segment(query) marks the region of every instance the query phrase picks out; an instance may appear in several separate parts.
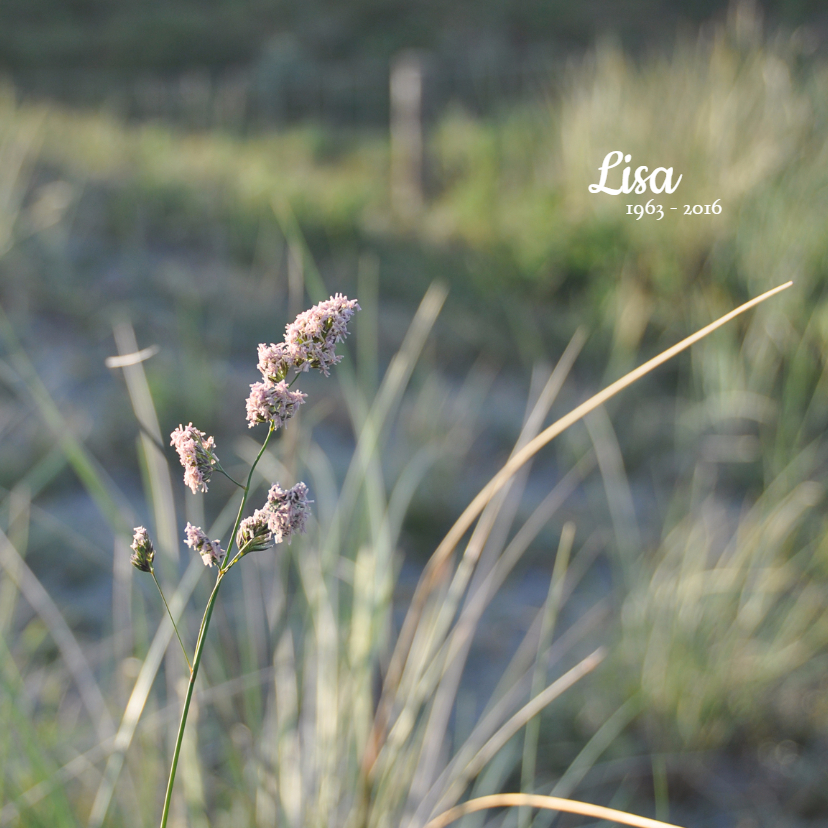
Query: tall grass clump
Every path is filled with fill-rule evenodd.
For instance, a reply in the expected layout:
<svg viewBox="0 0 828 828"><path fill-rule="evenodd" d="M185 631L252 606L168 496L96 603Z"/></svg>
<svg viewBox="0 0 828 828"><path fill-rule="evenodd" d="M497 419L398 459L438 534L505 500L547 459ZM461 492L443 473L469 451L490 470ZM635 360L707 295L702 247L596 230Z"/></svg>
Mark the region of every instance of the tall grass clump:
<svg viewBox="0 0 828 828"><path fill-rule="evenodd" d="M757 499L737 511L701 479L711 469L697 468L696 488L686 514L669 528L659 548L646 555L622 608L623 646L636 674L655 739L654 750L717 749L745 740L753 744L781 733L798 734L818 724L818 713L807 689L820 680L818 666L828 644L828 616L824 603L824 521L816 512L824 497L824 486L814 478L816 464L812 447L796 457ZM799 687L797 710L786 709L782 699Z"/></svg>
<svg viewBox="0 0 828 828"><path fill-rule="evenodd" d="M566 595L572 533L562 538L548 596L487 706L454 746L446 736L455 715L461 678L481 616L505 578L578 481L567 475L522 525L517 511L533 456L554 437L666 360L772 294L754 300L645 364L544 429L543 423L583 342L576 337L527 409L520 436L506 464L477 495L430 558L397 633L393 600L400 532L409 502L431 462L461 446L464 428L434 429L426 443L388 481L385 457L412 373L446 295L438 286L428 292L375 394L370 368L355 376L347 361L336 368L357 444L341 481L310 429L291 429L272 447L275 426L294 418L305 396L287 383L290 367L329 369L334 359L317 341L342 330L312 310L289 326L284 344L259 347L261 381L251 386L246 418L268 429L262 445L240 439L234 450L245 466L218 463L216 441L191 425L177 428L172 437L194 493L227 478L226 503L208 524L200 495L187 501L186 541L199 555L186 564L162 435L142 366L153 351L139 348L128 326L115 331L120 354L110 365L123 371L138 424L150 530L139 527L132 507L64 424L59 410L3 317L6 375L39 413L65 457L108 520L115 541L112 651L117 659L111 673L96 670L44 587L22 559L30 494L22 487L10 501L3 560L9 601L23 594L60 652L57 716L83 719L84 749L71 756L30 729L33 676L25 664L26 642L11 642L2 699L13 725L2 744L7 756L18 741L29 749L26 760L7 766L3 825L31 818L53 825L118 821L126 825L151 824L156 811L172 822L313 826L439 826L481 807L517 806L566 810L648 827L661 823L534 792L535 751L528 736L518 761L515 740L549 704L599 666L605 655L586 621L555 637L555 621ZM153 574L166 599L154 609L129 580L129 541L137 568ZM360 353L370 354L378 310L369 290L358 335L368 343ZM525 794L499 795L520 760ZM203 586L202 561L219 571L212 590ZM307 536L267 549L307 525ZM190 604L193 595L206 609L200 623ZM118 690L123 705L107 702L108 686ZM56 473L53 461L29 486ZM183 707L176 738L166 738ZM49 710L55 695L34 696ZM246 517L248 503L264 505ZM223 606L225 593L238 599Z"/></svg>

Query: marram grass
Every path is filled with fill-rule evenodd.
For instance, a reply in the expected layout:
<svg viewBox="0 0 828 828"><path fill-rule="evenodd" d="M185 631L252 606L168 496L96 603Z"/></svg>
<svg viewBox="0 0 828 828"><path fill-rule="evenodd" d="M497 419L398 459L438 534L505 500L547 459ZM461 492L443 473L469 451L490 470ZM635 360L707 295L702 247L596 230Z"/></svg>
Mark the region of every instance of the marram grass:
<svg viewBox="0 0 828 828"><path fill-rule="evenodd" d="M205 565L218 567L217 579L205 609L192 662L187 661L190 675L161 818L161 828L167 825L178 763L194 688L219 587L230 569L245 555L291 539L293 533L304 531L310 502L302 482L286 493L274 483L265 506L242 521L255 470L275 430L294 414L306 395L290 391L286 378L294 371L294 381L311 366L328 375L330 367L342 358L335 355L334 346L347 335L347 322L356 305L338 296L301 315L287 330L285 342L258 349L263 382L252 385L248 408L249 425L268 424L267 435L246 479L240 506L226 552L200 529L187 525L187 544L201 553ZM790 281L737 308L608 386L532 439L515 453L504 467L475 498L434 553L419 584L389 666L363 765L363 785L372 783L378 758L392 731L392 712L402 678L414 655L413 647L422 630L424 603L446 574L446 564L461 538L496 495L541 447L619 392L732 319L791 285ZM655 828L666 823L565 799L517 793L475 798L430 819L424 828L441 828L466 814L484 808L519 805L561 810L646 828ZM191 426L174 431L173 440L185 469L185 480L193 490L205 491L212 469L223 471L214 452L214 440ZM138 527L133 544L133 565L152 573L152 548L143 527ZM528 704L511 729L517 730L546 705L539 693L533 706ZM568 683L573 683L601 660L596 653ZM421 672L427 665L422 652L414 669ZM360 821L371 822L367 808L362 809ZM234 541L239 551L231 555Z"/></svg>
<svg viewBox="0 0 828 828"><path fill-rule="evenodd" d="M566 799L517 793L478 797L471 790L513 737L552 701L596 667L604 656L600 649L538 691L534 681L536 659L510 675L505 692L449 757L442 756L443 723L456 695L455 663L463 663L469 638L493 588L527 540L519 533L492 569L486 546L510 521L508 498L520 495L522 471L542 446L622 389L743 312L788 287L789 282L741 306L619 380L541 432L540 426L580 345L574 345L530 411L512 457L469 506L429 561L387 667L375 712L375 665L380 655L393 583L392 561L402 512L419 473L414 463L383 506L383 471L379 460L390 414L397 408L410 372L445 296L427 295L371 409L362 404L343 364L345 399L362 436L342 495L326 493L324 458L313 443L299 443L315 482L310 489L315 505L302 489L291 502L286 489L272 487L264 506L245 518L246 503L263 481L277 479L285 470L267 449L276 418L288 419L288 390L251 392L250 419L271 416L265 443L249 454L251 466L240 505L230 505L229 521L203 532L187 531L196 556L177 588L135 682L120 727L102 727L101 749L109 758L94 799L89 825L103 825L114 802L126 824L141 825L145 820L128 816L129 787L159 778L150 761L128 762L151 687L202 563L219 567L216 582L207 604L190 667L177 657L189 675L160 824L175 823L176 802L204 824L208 807L196 747L197 728L187 729L188 713L201 696L195 688L198 669L222 648L207 646L207 630L223 579L245 557L237 572L247 591L246 571L261 580L272 576L259 547L280 537L284 541L307 520L313 542L301 547L294 560L302 596L293 616L284 581L276 576L268 635L273 642L273 664L258 663L274 689L251 722L260 734L255 804L249 815L250 824L301 826L439 826L479 809L509 806L553 808L650 828L665 823ZM198 487L217 470L221 446L181 426L177 441L187 477ZM49 794L49 784L20 795L0 812L1 825ZM348 560L342 554L357 532L362 492L370 493L365 539ZM260 354L264 385L283 383L275 347ZM134 551L140 570L153 564L144 533L137 533ZM83 770L81 762L52 773L52 789ZM471 539L455 567L450 561L461 539L472 528ZM73 444L72 463L84 463L84 447ZM129 387L137 410L141 408L139 382ZM48 409L49 395L39 385L38 404ZM175 786L176 770L183 768L183 785ZM479 583L474 578L476 567L486 575ZM124 369L142 373L140 362ZM320 370L327 361L311 355ZM550 603L561 600L550 588ZM251 642L239 639L240 653ZM245 669L253 675L255 659ZM163 750L152 761L163 762ZM211 692L221 687L213 678Z"/></svg>

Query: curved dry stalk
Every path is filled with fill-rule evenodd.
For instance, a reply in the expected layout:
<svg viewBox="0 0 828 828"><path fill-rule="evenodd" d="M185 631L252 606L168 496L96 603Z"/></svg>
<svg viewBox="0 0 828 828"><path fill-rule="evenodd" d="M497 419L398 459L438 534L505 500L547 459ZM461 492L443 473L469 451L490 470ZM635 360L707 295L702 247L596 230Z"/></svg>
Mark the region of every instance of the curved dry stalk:
<svg viewBox="0 0 828 828"><path fill-rule="evenodd" d="M382 696L375 720L375 725L364 762L365 771L370 775L384 737L384 733L390 713L389 705L390 689L398 684L428 595L439 581L446 565L456 546L495 495L502 489L517 471L545 445L592 411L647 374L738 316L791 286L793 282L789 281L747 302L669 348L608 386L555 422L515 453L503 467L476 496L450 530L429 559L411 602L390 661Z"/></svg>
<svg viewBox="0 0 828 828"><path fill-rule="evenodd" d="M465 815L486 809L506 807L528 807L572 813L611 821L636 828L679 828L673 824L635 815L609 808L556 797L518 793L507 793L486 796L471 800L452 808L429 821L423 828L443 828Z"/></svg>

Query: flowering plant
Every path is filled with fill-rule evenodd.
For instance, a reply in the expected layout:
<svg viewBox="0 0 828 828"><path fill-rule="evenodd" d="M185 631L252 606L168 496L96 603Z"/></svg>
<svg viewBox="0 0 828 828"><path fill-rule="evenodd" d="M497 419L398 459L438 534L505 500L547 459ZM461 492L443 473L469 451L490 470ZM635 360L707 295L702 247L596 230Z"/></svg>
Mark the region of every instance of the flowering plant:
<svg viewBox="0 0 828 828"><path fill-rule="evenodd" d="M174 429L170 444L176 448L184 470L184 482L194 493L207 491L212 472L216 471L224 475L243 490L240 506L226 550L219 539L211 540L201 528L188 523L185 530L185 544L199 553L206 567L217 567L216 581L205 609L191 662L153 569L154 548L145 527L135 527L131 561L137 569L151 574L161 595L190 669L190 676L174 751L161 820L161 828L167 825L174 782L191 701L211 617L221 583L231 568L247 554L287 542L296 534L304 533L311 505L306 484L300 482L285 491L277 481L270 487L265 504L248 517L244 517L254 471L273 434L295 415L307 394L290 389L300 374L314 368L329 376L329 369L343 358L335 353L336 346L348 335L347 325L354 312L360 309L357 301L338 294L300 314L288 327L283 343L259 346L258 353L262 381L251 384L246 406L249 428L261 423L269 426L265 438L244 485L235 480L223 469L215 452L215 440L190 424ZM287 382L292 370L294 379Z"/></svg>
<svg viewBox="0 0 828 828"><path fill-rule="evenodd" d="M371 656L383 618L379 607L390 617L390 527L382 518L373 524L375 547L361 546L351 569L336 567L336 581L347 579L352 591L344 647L340 647L337 592L328 588L322 564L346 523L340 518L333 541L322 539L317 556L298 556L313 632L308 638L310 704L300 709L292 630L288 624L274 654L277 709L263 740L272 779L279 779L276 795L289 825L381 826L400 823L415 828L443 828L465 815L492 808L517 807L525 821L533 808L569 812L644 828L676 828L668 823L554 795L499 793L460 800L493 757L548 704L602 663L607 651L601 646L547 686L542 686L548 646L575 530L564 527L547 602L538 615L540 640L534 665L517 667L518 680L485 714L449 760L440 757L459 677L474 628L497 587L542 524L532 516L474 586L475 566L484 553L515 475L550 441L633 383L740 314L790 286L788 282L748 302L642 364L542 430L541 425L563 376L569 371L585 339L577 332L528 416L514 453L464 510L427 562L388 656L377 696ZM281 543L304 531L311 502L304 482L286 490L274 482L263 505L244 518L252 475L274 431L296 413L306 396L290 389L300 374L314 368L326 375L339 358L334 351L357 304L338 295L299 316L287 329L284 343L258 346L262 381L252 384L247 404L249 425L268 424L268 432L248 476L239 510L226 548L189 523L186 542L219 572L201 623L172 761L161 824L166 827L182 740L210 619L222 579L244 555ZM201 489L211 472L226 474L215 457L213 440L190 426L178 430L185 481ZM392 406L381 387L378 399L382 402L366 418L353 467L367 472L385 414ZM145 529L135 529L133 564L152 574L154 551ZM521 786L532 790L537 739L527 728ZM261 795L262 824L276 824L278 800ZM430 291L421 305L422 319L437 312L443 300ZM342 496L357 499L360 486L348 471ZM397 378L406 371L402 357L388 372ZM471 529L466 549L457 548ZM528 702L520 699L532 685Z"/></svg>

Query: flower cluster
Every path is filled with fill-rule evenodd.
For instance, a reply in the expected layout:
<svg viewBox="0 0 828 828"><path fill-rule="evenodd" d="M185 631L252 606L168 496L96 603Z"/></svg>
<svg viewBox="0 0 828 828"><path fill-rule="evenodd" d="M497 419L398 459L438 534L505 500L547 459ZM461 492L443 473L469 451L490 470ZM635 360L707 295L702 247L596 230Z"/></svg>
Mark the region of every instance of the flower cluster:
<svg viewBox="0 0 828 828"><path fill-rule="evenodd" d="M194 526L188 522L185 531L185 543L200 554L205 566L212 567L214 563L220 564L226 552L221 548L219 540L215 540L211 541L205 533L198 527Z"/></svg>
<svg viewBox="0 0 828 828"><path fill-rule="evenodd" d="M176 448L184 469L184 482L194 492L207 492L207 484L215 470L243 489L239 516L225 551L218 539L212 541L201 528L187 522L184 542L199 554L206 567L218 566L216 581L204 614L192 663L153 567L155 551L144 526L134 528L131 563L140 570L151 573L168 613L190 671L190 685L179 727L161 822L166 825L177 766L189 709L189 700L195 683L213 608L221 582L232 566L246 554L286 542L290 544L294 535L305 532L311 504L307 486L301 481L285 491L278 482L271 486L264 505L247 518L240 520L248 500L255 468L264 453L273 431L294 416L307 397L305 393L290 390L299 375L313 367L328 377L330 367L341 360L334 348L348 335L347 324L359 306L355 300L337 294L301 314L287 327L283 343L258 346L258 365L263 381L252 384L246 404L249 427L259 423L269 424L268 434L249 472L246 485L235 480L223 469L215 452L215 440L190 424L178 427L171 435L171 445ZM291 371L296 372L291 382L287 379ZM234 541L238 551L233 554Z"/></svg>
<svg viewBox="0 0 828 828"><path fill-rule="evenodd" d="M194 493L200 491L205 492L213 470L219 461L214 452L215 445L213 437L208 437L205 433L198 430L191 423L185 427L180 425L171 435L171 445L175 446L185 471L184 476L184 481Z"/></svg>
<svg viewBox="0 0 828 828"><path fill-rule="evenodd" d="M293 534L304 533L307 519L310 511L307 486L301 482L286 491L277 483L271 487L264 507L255 511L253 515L243 520L240 525L236 540L240 550L244 549L245 553L264 549L275 544L286 542L290 544Z"/></svg>
<svg viewBox="0 0 828 828"><path fill-rule="evenodd" d="M357 300L349 300L340 293L328 300L322 302L297 316L296 320L287 326L285 340L286 350L293 365L297 370L307 371L309 367L320 370L327 378L329 374L329 367L339 362L342 357L335 354L335 346L348 335L347 325L355 310L360 310Z"/></svg>
<svg viewBox="0 0 828 828"><path fill-rule="evenodd" d="M354 312L360 309L357 300L350 300L340 293L300 314L287 327L284 341L277 344L260 344L258 348L258 367L263 377L263 382L252 384L250 396L247 401L247 419L251 427L257 423L272 423L277 428L294 415L298 406L303 403L306 395L290 391L286 379L291 368L298 372L314 368L328 376L330 367L343 358L335 353L335 346L348 335L347 325Z"/></svg>
<svg viewBox="0 0 828 828"><path fill-rule="evenodd" d="M258 353L259 361L257 366L266 381L275 383L285 379L292 364L286 343L266 345L262 343L258 347Z"/></svg>
<svg viewBox="0 0 828 828"><path fill-rule="evenodd" d="M273 484L267 496L267 502L263 511L267 511L267 523L276 543L286 542L290 543L292 535L298 533L304 533L307 519L310 512L309 504L313 502L307 499L308 491L307 487L302 481L287 490L282 490L278 483Z"/></svg>
<svg viewBox="0 0 828 828"><path fill-rule="evenodd" d="M354 312L360 309L358 303L338 293L297 316L286 328L283 343L258 346L258 367L263 381L252 384L246 404L248 426L266 422L277 429L295 415L298 408L306 400L306 393L292 390L287 378L292 369L297 375L314 367L328 377L330 367L341 360L334 348L348 336L348 324ZM240 555L285 542L290 543L293 535L304 532L310 509L307 486L301 482L285 490L276 482L269 491L265 505L240 522L235 539ZM174 430L171 435L171 444L178 452L184 471L184 482L194 492L205 492L214 470L223 472L215 451L215 441L189 423ZM220 565L227 554L218 540L211 540L200 528L187 523L185 543L200 554L206 566ZM154 550L144 527L136 527L133 541L131 561L139 570L151 572Z"/></svg>
<svg viewBox="0 0 828 828"><path fill-rule="evenodd" d="M303 403L306 397L304 393L290 390L287 383L283 380L274 384L267 381L251 384L251 393L247 401L247 418L250 428L258 423L272 422L275 428L279 428L295 414L297 407Z"/></svg>
<svg viewBox="0 0 828 828"><path fill-rule="evenodd" d="M155 550L148 536L147 530L142 526L134 528L134 535L131 547L133 554L130 559L133 566L142 571L147 572L152 572Z"/></svg>
<svg viewBox="0 0 828 828"><path fill-rule="evenodd" d="M236 539L239 550L244 550L245 554L249 552L260 551L274 545L273 535L270 531L268 524L268 515L266 509L259 509L251 516L241 521Z"/></svg>

